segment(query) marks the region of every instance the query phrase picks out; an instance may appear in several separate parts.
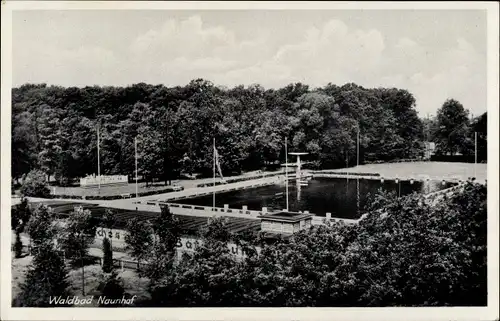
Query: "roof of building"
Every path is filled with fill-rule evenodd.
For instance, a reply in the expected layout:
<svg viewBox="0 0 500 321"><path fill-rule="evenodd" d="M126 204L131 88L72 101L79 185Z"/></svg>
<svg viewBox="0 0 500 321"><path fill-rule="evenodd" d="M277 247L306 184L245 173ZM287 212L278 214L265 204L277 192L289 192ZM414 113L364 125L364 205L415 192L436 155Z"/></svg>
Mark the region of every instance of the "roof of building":
<svg viewBox="0 0 500 321"><path fill-rule="evenodd" d="M313 214L308 213L290 212L286 211L282 211L280 212L274 213L261 216L261 220L272 221L278 221L295 222L299 222L299 221L312 218Z"/></svg>

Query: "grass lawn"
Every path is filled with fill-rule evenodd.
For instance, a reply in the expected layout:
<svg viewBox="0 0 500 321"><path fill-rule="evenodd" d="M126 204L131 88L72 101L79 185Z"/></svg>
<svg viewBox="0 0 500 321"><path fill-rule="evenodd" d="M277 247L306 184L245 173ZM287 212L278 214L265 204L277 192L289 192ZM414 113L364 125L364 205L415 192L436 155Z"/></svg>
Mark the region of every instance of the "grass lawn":
<svg viewBox="0 0 500 321"><path fill-rule="evenodd" d="M342 172L377 173L384 177L415 178L417 179L426 175L433 179L457 179L466 180L470 177L474 177L474 170L475 164L471 163L437 162L412 162L410 163L394 163L372 164L362 165L351 168L343 169L337 169L336 171ZM484 181L487 177L487 164L481 163L476 165L476 177L478 181Z"/></svg>
<svg viewBox="0 0 500 321"><path fill-rule="evenodd" d="M101 186L100 193L98 188L84 188L77 186L73 187L69 187L51 186L50 189L52 194L63 195L94 196L98 196L96 195L105 196L128 194L135 195L136 187L132 182L127 185L109 186ZM156 183L147 187L145 183L138 183L138 193L149 191L160 190L168 188L165 184Z"/></svg>

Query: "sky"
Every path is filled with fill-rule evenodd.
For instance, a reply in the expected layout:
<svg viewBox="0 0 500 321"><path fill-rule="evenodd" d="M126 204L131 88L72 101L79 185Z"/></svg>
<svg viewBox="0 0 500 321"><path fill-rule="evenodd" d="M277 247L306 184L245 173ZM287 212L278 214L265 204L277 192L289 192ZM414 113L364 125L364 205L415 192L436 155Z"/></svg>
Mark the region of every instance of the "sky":
<svg viewBox="0 0 500 321"><path fill-rule="evenodd" d="M38 10L13 12L13 87L28 83L43 83L66 86L114 85L123 86L141 82L170 86L185 85L192 79L203 78L223 86L249 85L257 83L266 88L278 88L294 82L302 82L314 88L331 83L338 85L352 82L365 87L394 87L409 90L416 99L416 108L420 116L434 115L447 98L458 99L474 116L486 112L486 55L487 51L486 12L479 10L289 10L211 10L207 11L137 10L118 11L114 10Z"/></svg>

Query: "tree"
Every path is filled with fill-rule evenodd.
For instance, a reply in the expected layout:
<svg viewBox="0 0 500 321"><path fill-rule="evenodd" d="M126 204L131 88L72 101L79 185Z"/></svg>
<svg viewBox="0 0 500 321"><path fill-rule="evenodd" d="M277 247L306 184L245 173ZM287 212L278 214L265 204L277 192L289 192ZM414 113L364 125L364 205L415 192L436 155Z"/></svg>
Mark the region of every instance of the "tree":
<svg viewBox="0 0 500 321"><path fill-rule="evenodd" d="M103 243L103 264L102 268L103 272L108 273L110 273L113 269L113 253L110 242L108 238L104 238Z"/></svg>
<svg viewBox="0 0 500 321"><path fill-rule="evenodd" d="M14 246L15 258L19 258L22 256L23 244L21 240L20 235L19 233L16 233L15 243Z"/></svg>
<svg viewBox="0 0 500 321"><path fill-rule="evenodd" d="M57 234L58 229L55 223L55 218L52 210L45 205L40 203L34 210L27 224L26 229L30 237L31 244L32 248L31 249L32 253L36 254L39 248L45 245L53 243Z"/></svg>
<svg viewBox="0 0 500 321"><path fill-rule="evenodd" d="M168 274L172 267L176 256L176 245L181 234L180 224L177 218L172 214L167 205L162 205L160 216L153 221L153 231L154 235L147 266L146 266L144 274L149 278L152 285L162 279Z"/></svg>
<svg viewBox="0 0 500 321"><path fill-rule="evenodd" d="M36 165L36 153L34 149L36 145L34 132L32 122L32 115L27 111L23 105L13 104L12 121L12 135L11 152L12 178L17 180L30 171Z"/></svg>
<svg viewBox="0 0 500 321"><path fill-rule="evenodd" d="M468 111L466 111L461 103L453 99L448 99L438 111L437 116L438 127L436 133L436 140L437 153L449 155L453 155L459 152L466 152L470 150L471 140L468 134L468 128L469 124Z"/></svg>
<svg viewBox="0 0 500 321"><path fill-rule="evenodd" d="M151 249L153 245L153 230L150 222L148 221L139 220L137 217L128 222L126 229L127 233L125 237L126 250L131 256L137 260L138 264L138 271L140 275L143 273L140 268L140 263L146 259L149 255Z"/></svg>
<svg viewBox="0 0 500 321"><path fill-rule="evenodd" d="M25 197L38 197L47 198L50 196L50 192L47 181L45 175L42 171L38 170L33 170L28 173L24 179L20 190L21 194Z"/></svg>
<svg viewBox="0 0 500 321"><path fill-rule="evenodd" d="M200 233L203 239L209 240L213 240L221 242L226 243L230 241L232 236L227 227L226 222L227 218L223 217L215 217L209 219L209 223L203 227Z"/></svg>
<svg viewBox="0 0 500 321"><path fill-rule="evenodd" d="M18 297L14 300L16 306L29 307L47 307L51 306L50 300L59 297L66 298L69 294L68 288L69 284L67 280L68 276L63 259L58 251L51 244L43 244L38 249L37 253L34 257L33 262L28 271L24 282L21 286L21 291Z"/></svg>
<svg viewBox="0 0 500 321"><path fill-rule="evenodd" d="M25 229L25 228L28 223L31 216L31 211L28 202L27 198L22 198L20 203L13 207L11 211L11 229L15 231L16 239L14 247L15 253L15 257L18 258L22 255L23 246L20 235Z"/></svg>
<svg viewBox="0 0 500 321"><path fill-rule="evenodd" d="M87 209L84 210L83 207L75 207L74 211L70 215L64 223L63 229L61 235L61 246L65 253L66 257L75 263L81 259L83 267L83 260L87 255L89 246L94 242L96 227L93 221L91 212Z"/></svg>

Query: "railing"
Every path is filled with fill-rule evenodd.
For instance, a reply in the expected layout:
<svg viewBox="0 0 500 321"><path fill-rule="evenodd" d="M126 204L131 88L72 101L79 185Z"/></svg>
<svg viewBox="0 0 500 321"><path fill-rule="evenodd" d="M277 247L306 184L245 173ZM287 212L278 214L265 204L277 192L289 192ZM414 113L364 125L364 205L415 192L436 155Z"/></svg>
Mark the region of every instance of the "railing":
<svg viewBox="0 0 500 321"><path fill-rule="evenodd" d="M249 210L245 205L241 210L237 209L231 209L227 207L222 208L218 207L213 207L194 205L183 204L163 202L158 202L156 206L164 204L168 206L173 214L178 215L182 215L205 216L213 216L214 212L223 213L230 213L232 217L234 215L242 214L241 217L250 218L257 218L267 212L266 210L256 211L258 210ZM200 215L193 215L198 214Z"/></svg>
<svg viewBox="0 0 500 321"><path fill-rule="evenodd" d="M263 182L255 184L251 184L242 186L230 187L229 185L227 189L216 190L218 192L233 191L246 189L266 186L271 185L275 183L275 181L266 181L268 182ZM202 196L210 195L213 193L206 190L199 190L193 189L192 194L179 196L175 197L170 197L169 196L168 201L176 201L184 199ZM212 185L207 185L206 188L215 187ZM219 186L221 185L217 185L215 186Z"/></svg>
<svg viewBox="0 0 500 321"><path fill-rule="evenodd" d="M81 178L80 181L80 186L84 187L88 186L92 186L100 184L102 185L113 184L124 184L128 183L128 176L126 175L120 175L106 176L102 175L100 176L96 176Z"/></svg>
<svg viewBox="0 0 500 321"><path fill-rule="evenodd" d="M264 178L277 176L284 175L284 172L279 171L281 172L263 174L257 175L252 175L252 176L236 178L232 179L228 179L224 181L219 181L215 182L215 187L216 186L223 185L240 182L251 180L260 179ZM201 183L203 184L198 184L197 187L209 187L214 186L214 184L212 183ZM290 169L289 172L293 172Z"/></svg>

